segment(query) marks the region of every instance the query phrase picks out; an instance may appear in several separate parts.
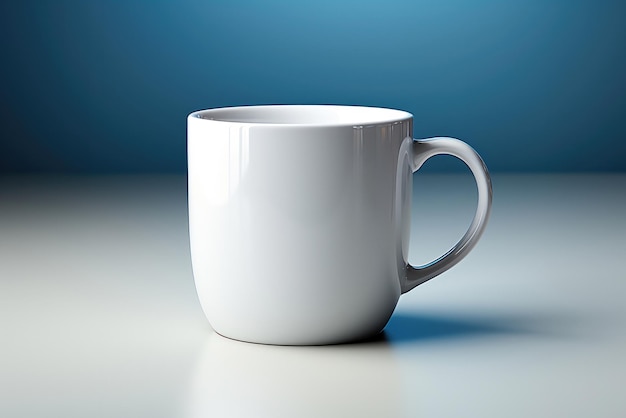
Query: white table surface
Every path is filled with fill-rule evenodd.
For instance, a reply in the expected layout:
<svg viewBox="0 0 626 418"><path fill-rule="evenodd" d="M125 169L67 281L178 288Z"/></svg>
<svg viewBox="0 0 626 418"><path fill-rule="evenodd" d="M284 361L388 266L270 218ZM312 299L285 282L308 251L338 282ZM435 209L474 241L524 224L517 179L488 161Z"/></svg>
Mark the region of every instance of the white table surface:
<svg viewBox="0 0 626 418"><path fill-rule="evenodd" d="M0 417L562 417L626 417L626 175L495 175L494 180L494 207L490 225L476 249L457 267L403 296L382 338L375 342L327 347L273 347L231 341L214 334L204 318L195 294L190 264L187 230L185 176L40 177L0 177ZM458 238L470 221L476 194L469 175L417 175L411 257L417 263L439 255Z"/></svg>

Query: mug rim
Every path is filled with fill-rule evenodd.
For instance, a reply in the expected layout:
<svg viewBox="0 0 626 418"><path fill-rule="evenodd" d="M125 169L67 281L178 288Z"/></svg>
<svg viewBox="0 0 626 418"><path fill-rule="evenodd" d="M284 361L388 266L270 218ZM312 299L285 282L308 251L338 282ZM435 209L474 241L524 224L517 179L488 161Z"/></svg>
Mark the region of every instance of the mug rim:
<svg viewBox="0 0 626 418"><path fill-rule="evenodd" d="M281 104L277 105L252 105L211 108L192 112L188 115L188 120L200 120L208 122L233 125L280 127L278 126L295 127L340 127L344 126L357 127L396 124L413 118L412 114L406 111L391 108L355 105L293 104Z"/></svg>

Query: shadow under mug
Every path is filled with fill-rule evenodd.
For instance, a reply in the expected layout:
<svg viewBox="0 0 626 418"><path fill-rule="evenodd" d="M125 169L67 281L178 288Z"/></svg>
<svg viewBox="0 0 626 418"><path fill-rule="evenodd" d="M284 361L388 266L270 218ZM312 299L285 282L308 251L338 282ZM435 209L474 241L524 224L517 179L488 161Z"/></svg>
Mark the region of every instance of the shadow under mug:
<svg viewBox="0 0 626 418"><path fill-rule="evenodd" d="M491 208L492 190L488 171L479 155L463 141L451 138L413 139L413 115L400 110L352 106L306 105L276 105L210 109L192 113L188 118L188 183L190 240L194 279L202 307L215 332L231 338L251 342L286 345L334 344L366 338L380 332L388 321L401 295L452 267L470 252L484 231ZM453 155L465 162L475 177L478 190L478 205L469 229L447 253L423 266L410 266L408 259L413 174L428 159L437 154Z"/></svg>

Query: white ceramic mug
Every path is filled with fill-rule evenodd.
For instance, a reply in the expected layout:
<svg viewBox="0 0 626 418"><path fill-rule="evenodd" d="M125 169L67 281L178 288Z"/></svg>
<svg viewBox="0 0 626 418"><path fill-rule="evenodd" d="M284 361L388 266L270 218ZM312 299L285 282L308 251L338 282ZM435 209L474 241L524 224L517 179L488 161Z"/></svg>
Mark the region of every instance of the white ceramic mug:
<svg viewBox="0 0 626 418"><path fill-rule="evenodd" d="M461 260L476 244L485 227L491 208L492 192L489 174L480 156L464 142L451 138L413 139L413 116L401 110L355 106L281 105L222 108L194 112L188 116L188 177L190 240L194 279L202 307L213 329L223 336L250 342L291 345L331 344L361 339L380 332L389 320L401 294L447 270ZM411 266L407 260L409 232L412 174L429 158L438 154L454 155L466 163L475 177L478 188L478 207L469 229L453 248L435 261L422 266Z"/></svg>

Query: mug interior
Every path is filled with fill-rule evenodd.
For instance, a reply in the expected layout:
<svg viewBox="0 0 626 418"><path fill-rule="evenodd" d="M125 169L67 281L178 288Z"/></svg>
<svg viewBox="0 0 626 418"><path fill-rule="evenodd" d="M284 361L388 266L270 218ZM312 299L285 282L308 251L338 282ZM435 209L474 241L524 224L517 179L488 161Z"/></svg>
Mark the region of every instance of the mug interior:
<svg viewBox="0 0 626 418"><path fill-rule="evenodd" d="M189 116L202 119L234 123L268 124L281 125L368 125L392 123L408 119L412 117L410 113L394 109L358 106L324 105L266 105L262 106L251 106L231 107L211 109L194 112Z"/></svg>

